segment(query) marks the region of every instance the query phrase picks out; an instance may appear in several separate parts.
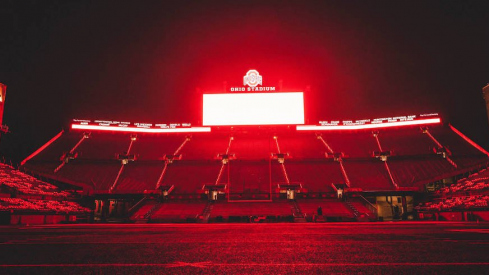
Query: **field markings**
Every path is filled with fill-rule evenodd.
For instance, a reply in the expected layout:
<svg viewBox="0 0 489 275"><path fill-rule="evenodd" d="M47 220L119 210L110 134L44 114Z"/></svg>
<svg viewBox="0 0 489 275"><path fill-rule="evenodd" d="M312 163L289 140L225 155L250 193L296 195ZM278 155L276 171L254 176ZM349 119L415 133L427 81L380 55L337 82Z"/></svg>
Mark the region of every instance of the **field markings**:
<svg viewBox="0 0 489 275"><path fill-rule="evenodd" d="M108 263L64 264L2 264L0 267L166 267L170 268L175 267L191 267L206 268L218 266L235 267L258 266L256 267L283 266L297 267L304 266L335 267L356 266L489 266L489 262L392 262L370 263L223 263L201 262L179 262L165 263Z"/></svg>
<svg viewBox="0 0 489 275"><path fill-rule="evenodd" d="M489 229L447 229L447 231L457 232L472 233L476 233L489 234Z"/></svg>

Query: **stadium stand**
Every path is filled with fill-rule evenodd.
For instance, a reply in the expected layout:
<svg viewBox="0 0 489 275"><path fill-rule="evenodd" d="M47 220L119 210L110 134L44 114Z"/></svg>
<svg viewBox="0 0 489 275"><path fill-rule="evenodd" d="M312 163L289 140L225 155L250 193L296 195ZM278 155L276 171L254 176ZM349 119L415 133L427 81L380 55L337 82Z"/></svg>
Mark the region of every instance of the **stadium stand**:
<svg viewBox="0 0 489 275"><path fill-rule="evenodd" d="M433 210L438 211L468 210L486 209L487 210L489 202L489 195L481 195L477 196L460 196L448 198L445 198L438 202L432 202L434 203L429 202L419 207L419 209L427 211Z"/></svg>
<svg viewBox="0 0 489 275"><path fill-rule="evenodd" d="M225 135L208 136L204 134L193 134L190 140L182 149L181 153L184 160L207 160L211 159L216 158L218 154L225 154L229 143L229 136ZM234 145L232 142L232 146Z"/></svg>
<svg viewBox="0 0 489 275"><path fill-rule="evenodd" d="M221 164L219 160L203 160L199 161L191 160L178 160L168 165L163 181L164 185L175 185L175 193L186 194L195 194L199 192L198 190L202 190L203 184L214 184L216 181L220 170Z"/></svg>
<svg viewBox="0 0 489 275"><path fill-rule="evenodd" d="M395 189L395 188L391 181L383 162L379 160L375 159L359 161L354 161L350 159L345 159L344 162L345 169L349 176L351 183L351 187L360 188L366 190L391 190Z"/></svg>
<svg viewBox="0 0 489 275"><path fill-rule="evenodd" d="M283 134L278 136L278 140L280 145L281 152L289 153L291 158L296 159L320 159L325 157L326 150L323 144L318 140L316 136L310 134L306 135L303 135L291 133L289 134Z"/></svg>
<svg viewBox="0 0 489 275"><path fill-rule="evenodd" d="M330 133L325 133L322 135L324 140L328 143L335 153L340 152L351 158L368 158L372 156L372 152L378 150L376 142L373 136L371 131L363 130L359 130L352 132Z"/></svg>
<svg viewBox="0 0 489 275"><path fill-rule="evenodd" d="M123 199L133 204L137 202L132 195L158 194L157 185L166 188L173 186L162 204L149 200L127 215L130 220L174 221L180 218L191 220L230 216L243 217L251 216L255 213L264 216L282 216L293 215L299 219L303 213L309 218L315 213L318 203L324 202L324 216L334 220L354 220L373 212L361 201L350 200L346 202L333 200L339 187L343 188L346 197L358 192L372 196L369 200L375 203L377 194L394 194L398 192L419 192L427 189L426 185L439 186L442 180L459 176L488 165L488 156L449 127L437 125L423 128L411 126L381 129L377 131L365 130L302 132L290 128L218 129L214 132L186 134L179 133L163 134L138 133L129 153L135 155L135 159L122 166L116 156L127 152L132 137L127 133L109 133L93 132L84 140L80 141L86 133L74 130L64 133L55 141L23 164L22 169L43 177L80 186L90 191L97 200ZM292 203L284 203L283 207L273 208L288 196L290 190L278 189L279 184L294 186L298 201L295 210ZM274 213L239 206L250 204L243 202L228 202L222 200L264 200L273 202L257 202L253 207L261 205ZM205 197L210 199L211 193L206 187L221 183L217 202L206 203ZM70 159L55 172L62 162L62 157L79 143ZM375 152L391 151L383 160ZM436 150L445 147L450 150L444 155ZM279 153L283 154L283 164L278 161ZM228 162L222 160L223 156L230 157ZM188 209L179 203L191 204ZM390 207L386 201L385 209ZM120 177L115 181L120 170Z"/></svg>
<svg viewBox="0 0 489 275"><path fill-rule="evenodd" d="M454 156L480 156L481 152L467 142L461 137L456 133L450 129L445 127L430 127L430 132L442 145L450 150Z"/></svg>
<svg viewBox="0 0 489 275"><path fill-rule="evenodd" d="M132 148L131 153L136 154L138 159L142 161L155 160L163 160L164 155L174 154L174 153L186 139L186 136L182 135L156 135L147 134L143 135L138 135L138 139L134 144ZM118 134L121 136L126 136L127 144L123 147L127 147L129 143L129 135ZM123 151L118 151L119 154Z"/></svg>
<svg viewBox="0 0 489 275"><path fill-rule="evenodd" d="M394 178L397 184L402 187L413 187L418 182L433 180L438 177L450 176L454 171L456 174L456 169L447 161L441 157L433 154L433 155L418 157L394 157L389 159L388 162Z"/></svg>
<svg viewBox="0 0 489 275"><path fill-rule="evenodd" d="M368 220L376 220L375 213L372 209L369 209L365 204L365 202L358 198L349 198L346 202L346 203L353 211L354 215L358 218L362 218L365 217L370 219Z"/></svg>
<svg viewBox="0 0 489 275"><path fill-rule="evenodd" d="M35 212L41 213L42 212L69 213L73 214L76 213L87 213L91 211L90 209L81 206L75 202L67 201L40 200L31 199L29 200L18 198L0 198L0 211L25 211L30 213Z"/></svg>
<svg viewBox="0 0 489 275"><path fill-rule="evenodd" d="M272 136L277 136L281 151L290 154L284 164L289 181L303 183L308 192L317 192L334 191L329 187L331 183L344 183L346 179L337 164L331 160L325 160L324 154L327 150L314 133L300 133L289 130L277 131L277 135L264 131L249 132L243 131L194 134L182 145L188 136L181 134L139 134L137 140L133 145L131 152L137 155L136 162L127 164L114 192L131 193L141 193L152 186L159 172L155 161L161 160L164 154L174 154L179 147L182 158L169 165L161 184L175 183L175 192L189 193L196 192L205 183L215 183L221 166L216 161L216 168L204 169L208 164L217 159L217 154L224 154L229 144L229 137L233 136L229 152L236 156L225 170L229 169L229 178L223 177L221 183L229 182L230 192L269 192L270 181L273 183L287 181L281 167L270 166L271 153L277 153L277 147ZM437 145L417 127L404 127L380 130L378 136L384 150L393 150L393 155L387 161L395 183L399 182L399 187L411 187L426 183L436 175L445 175L452 176L487 162L487 156L465 141L450 129L443 126L432 126L429 131L442 142L453 148L451 158L462 165L456 168L431 150ZM130 143L129 135L124 133L94 133L80 145L78 158L71 161L56 173L50 172L45 166L53 167L59 161L59 157L77 143L81 135L79 131L64 134L50 146L25 163L24 167L44 176L58 177L92 186L96 192L106 191L113 183L120 168L120 163L115 160L115 155L125 151ZM322 133L322 137L335 152L345 152L343 164L352 188L359 188L365 191L396 190L384 163L373 157L371 152L379 150L372 132L367 130L354 131Z"/></svg>
<svg viewBox="0 0 489 275"><path fill-rule="evenodd" d="M31 176L21 172L5 164L0 163L0 182L1 186L13 189L17 191L22 194L42 196L65 197L70 195L68 192L62 191L55 186L46 182L43 182Z"/></svg>
<svg viewBox="0 0 489 275"><path fill-rule="evenodd" d="M149 218L149 214L151 214L152 210L156 208L158 204L156 200L146 200L141 202L141 205L136 205L134 206L138 208L130 215L130 220L132 221L145 220L145 221Z"/></svg>
<svg viewBox="0 0 489 275"><path fill-rule="evenodd" d="M156 184L159 177L164 166L163 161L148 161L146 162L140 162L130 163L126 165L120 180L116 188L116 193L137 193L143 190L151 190L155 189Z"/></svg>
<svg viewBox="0 0 489 275"><path fill-rule="evenodd" d="M175 222L191 220L194 221L198 219L199 215L201 215L204 209L208 202L200 200L169 200L159 204L152 212L150 217L151 221L170 222Z"/></svg>
<svg viewBox="0 0 489 275"><path fill-rule="evenodd" d="M244 216L292 216L291 204L286 201L279 200L272 202L216 202L213 206L211 217L215 218L220 216L224 218Z"/></svg>
<svg viewBox="0 0 489 275"><path fill-rule="evenodd" d="M91 209L84 207L73 201L75 199L71 192L64 191L50 183L44 182L17 170L10 166L0 163L0 211L2 214L1 224L46 223L68 221L67 219L74 221L77 216L86 220L88 216L92 211Z"/></svg>
<svg viewBox="0 0 489 275"><path fill-rule="evenodd" d="M388 150L392 151L393 155L402 156L420 156L433 154L432 148L436 145L424 134L423 134L419 127L406 127L402 132L397 129L386 129L380 130L378 136L384 150Z"/></svg>
<svg viewBox="0 0 489 275"><path fill-rule="evenodd" d="M332 159L321 159L300 161L292 160L286 162L286 166L289 177L292 181L302 183L304 188L309 190L313 190L317 192L333 192L331 185L333 183L344 183L344 179L340 169L339 163L335 162Z"/></svg>
<svg viewBox="0 0 489 275"><path fill-rule="evenodd" d="M117 175L121 165L119 161L115 160L83 160L74 160L66 165L55 174L56 178L61 180L68 179L74 182L83 183L89 186L93 186L94 191L95 190L107 191L113 183Z"/></svg>
<svg viewBox="0 0 489 275"><path fill-rule="evenodd" d="M275 144L272 143L272 136L264 134L252 135L239 134L237 135L233 135L234 139L231 145L230 152L236 154L237 160L269 160L271 152L275 152L276 150Z"/></svg>
<svg viewBox="0 0 489 275"><path fill-rule="evenodd" d="M442 188L435 193L439 194L444 195L461 193L459 194L475 193L489 191L489 169L485 168L476 173L472 174L466 178L463 178L457 181L457 183L447 187Z"/></svg>
<svg viewBox="0 0 489 275"><path fill-rule="evenodd" d="M270 161L268 160L255 161L241 160L236 160L229 164L230 175L229 178L229 192L232 193L252 192L257 193L268 193L270 189Z"/></svg>
<svg viewBox="0 0 489 275"><path fill-rule="evenodd" d="M305 216L310 218L316 216L318 208L321 207L323 212L323 216L327 217L336 218L353 219L354 217L352 211L348 208L344 202L338 200L332 199L308 199L306 200L297 200L297 204L298 204L302 212Z"/></svg>
<svg viewBox="0 0 489 275"><path fill-rule="evenodd" d="M79 159L89 159L106 160L110 160L115 159L115 155L122 153L126 151L129 145L130 141L129 135L126 134L124 135L108 133L93 133L90 138L89 138L80 145L78 149ZM58 159L62 154L64 152L59 152ZM74 141L73 146L75 145L77 141Z"/></svg>

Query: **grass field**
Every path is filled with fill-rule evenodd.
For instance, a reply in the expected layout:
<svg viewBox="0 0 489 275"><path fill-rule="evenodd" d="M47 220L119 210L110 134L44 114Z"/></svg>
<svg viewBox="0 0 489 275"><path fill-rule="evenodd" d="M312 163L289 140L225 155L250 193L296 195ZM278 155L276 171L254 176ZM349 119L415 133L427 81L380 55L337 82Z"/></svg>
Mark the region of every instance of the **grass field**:
<svg viewBox="0 0 489 275"><path fill-rule="evenodd" d="M489 274L489 224L428 222L405 222L387 223L272 224L174 224L128 225L123 224L65 225L18 227L0 227L0 274L221 274L303 274L320 273L395 274Z"/></svg>

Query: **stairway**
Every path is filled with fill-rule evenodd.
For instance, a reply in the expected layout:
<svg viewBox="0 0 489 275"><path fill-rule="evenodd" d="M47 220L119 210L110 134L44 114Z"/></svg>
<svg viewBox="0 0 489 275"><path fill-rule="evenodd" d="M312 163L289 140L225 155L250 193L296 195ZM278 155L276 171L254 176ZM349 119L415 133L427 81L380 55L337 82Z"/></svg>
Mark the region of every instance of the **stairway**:
<svg viewBox="0 0 489 275"><path fill-rule="evenodd" d="M203 223L207 223L214 205L214 201L208 201L208 202L202 212L199 216L198 222Z"/></svg>
<svg viewBox="0 0 489 275"><path fill-rule="evenodd" d="M360 213L357 208L352 205L350 201L346 200L348 201L345 202L348 207L353 214L354 214L355 218L358 218L360 215Z"/></svg>
<svg viewBox="0 0 489 275"><path fill-rule="evenodd" d="M146 223L150 220L149 219L153 212L161 207L162 203L157 203L147 212L146 212L144 216L140 218L136 219L135 223Z"/></svg>
<svg viewBox="0 0 489 275"><path fill-rule="evenodd" d="M299 206L295 200L290 200L289 202L291 206L292 214L293 212L294 222L299 223L303 223L307 222Z"/></svg>
<svg viewBox="0 0 489 275"><path fill-rule="evenodd" d="M347 207L354 215L356 220L359 221L363 222L372 221L372 217L367 213L361 212L348 200L346 200L345 203Z"/></svg>

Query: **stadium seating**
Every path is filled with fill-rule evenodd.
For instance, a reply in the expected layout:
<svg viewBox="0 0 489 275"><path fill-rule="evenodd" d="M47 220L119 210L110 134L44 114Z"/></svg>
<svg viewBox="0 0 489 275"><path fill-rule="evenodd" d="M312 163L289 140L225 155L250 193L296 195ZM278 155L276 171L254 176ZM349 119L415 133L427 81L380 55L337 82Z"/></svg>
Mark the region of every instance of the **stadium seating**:
<svg viewBox="0 0 489 275"><path fill-rule="evenodd" d="M360 200L355 198L351 198L350 200L349 198L349 203L358 211L360 215L363 215L374 216L374 212L373 214L372 211L366 207L364 203Z"/></svg>
<svg viewBox="0 0 489 275"><path fill-rule="evenodd" d="M234 193L250 192L257 193L270 193L270 163L269 159L265 160L257 161L250 161L238 159L230 162L229 167L230 171L229 182L229 192Z"/></svg>
<svg viewBox="0 0 489 275"><path fill-rule="evenodd" d="M72 195L68 192L62 191L56 186L46 182L41 181L31 176L17 170L7 165L0 163L0 187L16 190L18 193L23 195L23 198L12 198L8 196L0 196L0 211L27 212L32 214L48 212L57 214L62 213L68 213L72 214L81 213L87 213L92 211L74 202L67 200Z"/></svg>
<svg viewBox="0 0 489 275"><path fill-rule="evenodd" d="M7 165L0 163L0 186L5 186L14 189L23 194L35 195L42 196L68 197L70 194L64 191L61 191L55 186L46 182L43 182L31 176L14 169Z"/></svg>
<svg viewBox="0 0 489 275"><path fill-rule="evenodd" d="M205 134L193 134L190 140L182 149L181 153L184 160L210 160L216 158L218 154L224 154L229 144L229 139L230 139L228 135L223 135L209 136ZM235 144L232 142L231 148Z"/></svg>
<svg viewBox="0 0 489 275"><path fill-rule="evenodd" d="M62 136L54 141L49 147L51 149L42 151L36 156L36 160L41 161L56 161L61 163L60 158L64 153L68 152L79 142L83 135L83 132L65 132Z"/></svg>
<svg viewBox="0 0 489 275"><path fill-rule="evenodd" d="M318 207L322 207L323 216L330 217L346 217L353 218L353 214L351 210L346 206L344 202L336 200L328 199L310 199L306 200L296 200L301 210L301 212L307 216L313 216L317 214Z"/></svg>
<svg viewBox="0 0 489 275"><path fill-rule="evenodd" d="M120 162L115 160L107 161L96 161L74 160L66 165L55 174L61 179L65 178L75 182L78 182L93 186L94 190L108 190L114 182L121 166Z"/></svg>
<svg viewBox="0 0 489 275"><path fill-rule="evenodd" d="M395 129L383 129L379 131L378 139L381 144L383 150L388 150L392 151L392 154L398 156L424 155L428 155L433 154L432 148L437 145L425 134L423 134L419 127L407 127L402 131Z"/></svg>
<svg viewBox="0 0 489 275"><path fill-rule="evenodd" d="M388 160L388 164L391 170L393 176L397 184L402 187L412 187L415 183L432 179L456 171L456 170L448 161L437 155L413 158L391 158Z"/></svg>
<svg viewBox="0 0 489 275"><path fill-rule="evenodd" d="M333 150L335 152L341 152L348 156L352 158L366 158L371 157L373 151L378 151L378 146L373 136L371 131L363 130L357 132L325 133L321 136Z"/></svg>
<svg viewBox="0 0 489 275"><path fill-rule="evenodd" d="M169 165L161 184L175 186L174 194L193 194L206 183L215 183L221 166L217 155L225 153L231 136L233 137L229 153L236 156L222 174L221 183L229 183L230 193L270 193L270 182L274 190L277 183L287 182L282 168L275 159L270 160L273 153L278 153L277 142L282 153L289 153L284 164L290 182L300 183L310 192L332 192L331 183L346 183L338 162L325 158L326 149L315 133L295 131L289 128L277 130L269 129L219 131L211 133L179 134L138 134L130 153L136 155L136 160L126 165L114 193L141 193L155 185L163 167L162 156L173 154L185 142L180 151L182 158ZM392 150L393 154L386 160L395 182L401 187L417 187L444 176L454 176L488 163L489 158L448 128L441 125L428 127L431 134L452 151L451 159L456 163L457 168L431 150L437 145L417 127L404 127L379 129L378 137L383 150ZM126 151L130 142L130 135L126 133L109 133L93 132L89 139L84 140L76 151L80 154L77 159L72 160L55 174L54 169L61 163L59 159L62 154L73 147L81 138L82 132L73 131L64 134L49 146L24 164L24 168L44 176L92 186L95 192L107 192L114 182L121 165L115 158L116 154ZM372 152L380 150L371 130L325 131L320 134L335 153L344 152L343 165L352 187L367 191L395 190L396 186L392 182L384 163L373 157Z"/></svg>
<svg viewBox="0 0 489 275"><path fill-rule="evenodd" d="M286 201L262 202L229 202L217 201L213 206L211 213L211 217L215 217L222 216L220 217L241 216L245 215L250 216L291 216L292 214L291 204Z"/></svg>
<svg viewBox="0 0 489 275"><path fill-rule="evenodd" d="M127 151L130 143L130 135L126 134L106 133L92 133L91 137L82 142L82 144L78 147L76 151L79 155L78 154L78 159L87 159L108 160L112 160L116 159L116 155ZM62 153L57 158L61 157Z"/></svg>
<svg viewBox="0 0 489 275"><path fill-rule="evenodd" d="M367 190L393 190L394 186L392 183L385 165L382 161L376 159L360 161L356 161L348 159L345 159L343 162L345 169L350 180L350 187L357 188L361 188Z"/></svg>
<svg viewBox="0 0 489 275"><path fill-rule="evenodd" d="M266 134L260 135L249 135L239 134L235 135L230 149L230 153L236 154L236 158L240 160L260 160L269 159L272 152L277 152L276 146L271 136Z"/></svg>
<svg viewBox="0 0 489 275"><path fill-rule="evenodd" d="M457 181L457 183L447 187L441 189L437 191L437 193L445 196L450 194L450 195L459 193L464 194L468 192L472 193L481 192L485 192L489 191L489 169L486 168L481 170L477 173L475 173L466 178L461 179Z"/></svg>
<svg viewBox="0 0 489 275"><path fill-rule="evenodd" d="M287 182L287 177L290 178L288 171L285 164L281 164L276 160L272 160L270 163L270 177L272 184L273 185L274 185L282 183L282 184ZM284 166L285 168L285 173L284 170Z"/></svg>
<svg viewBox="0 0 489 275"><path fill-rule="evenodd" d="M327 151L326 147L322 143L314 134L310 133L294 134L296 133L287 133L285 134L277 135L278 141L282 153L289 153L291 158L296 159L319 159L324 158ZM271 148L275 149L274 147ZM273 151L276 152L276 150Z"/></svg>
<svg viewBox="0 0 489 275"><path fill-rule="evenodd" d="M478 196L461 196L449 198L442 199L441 201L432 203L427 203L423 206L417 208L420 210L431 211L443 211L464 210L468 210L487 209L489 204L489 195L480 195Z"/></svg>
<svg viewBox="0 0 489 275"><path fill-rule="evenodd" d="M138 204L136 211L131 215L130 220L134 221L139 219L143 219L147 218L146 216L157 204L156 200L146 200L139 206Z"/></svg>
<svg viewBox="0 0 489 275"><path fill-rule="evenodd" d="M151 216L151 220L170 221L181 221L187 219L197 219L204 209L207 204L207 201L195 200L171 200L163 202L159 205L157 209L152 212Z"/></svg>
<svg viewBox="0 0 489 275"><path fill-rule="evenodd" d="M294 160L286 161L285 165L291 182L297 182L302 183L304 188L314 192L332 192L333 190L331 186L332 183L344 183L345 180L341 172L340 164L332 160L324 159L316 159L318 160L298 161Z"/></svg>
<svg viewBox="0 0 489 275"><path fill-rule="evenodd" d="M164 161L153 161L151 162L136 162L125 165L124 169L121 175L118 183L115 189L117 193L140 193L146 190L153 190L156 188L156 184L164 166Z"/></svg>
<svg viewBox="0 0 489 275"><path fill-rule="evenodd" d="M464 156L481 155L482 153L474 147L467 142L461 137L456 133L450 129L443 127L433 127L429 129L429 130L433 137L437 139L443 146L448 148L454 155L459 156Z"/></svg>
<svg viewBox="0 0 489 275"><path fill-rule="evenodd" d="M87 213L91 211L90 209L81 206L74 202L68 201L41 200L28 200L17 198L0 198L0 211L17 211L38 212L72 213L70 214L79 213Z"/></svg>
<svg viewBox="0 0 489 275"><path fill-rule="evenodd" d="M178 160L168 165L167 169L162 182L163 185L174 185L174 193L185 194L196 194L198 190L201 190L204 184L215 184L221 167L221 162L217 160L201 161L194 161ZM226 177L221 180L225 181Z"/></svg>
<svg viewBox="0 0 489 275"><path fill-rule="evenodd" d="M466 156L452 156L451 159L457 164L459 168L468 168L480 166L487 166L488 162L487 157L486 155L478 154L480 155Z"/></svg>
<svg viewBox="0 0 489 275"><path fill-rule="evenodd" d="M144 135L140 134L137 139L134 143L130 153L137 155L137 159L142 161L153 160L162 160L164 155L172 155L182 144L186 139L186 135L150 135L146 134ZM128 136L125 147L129 146L129 139ZM124 151L113 151L118 153L122 153ZM183 147L187 146L187 144Z"/></svg>

